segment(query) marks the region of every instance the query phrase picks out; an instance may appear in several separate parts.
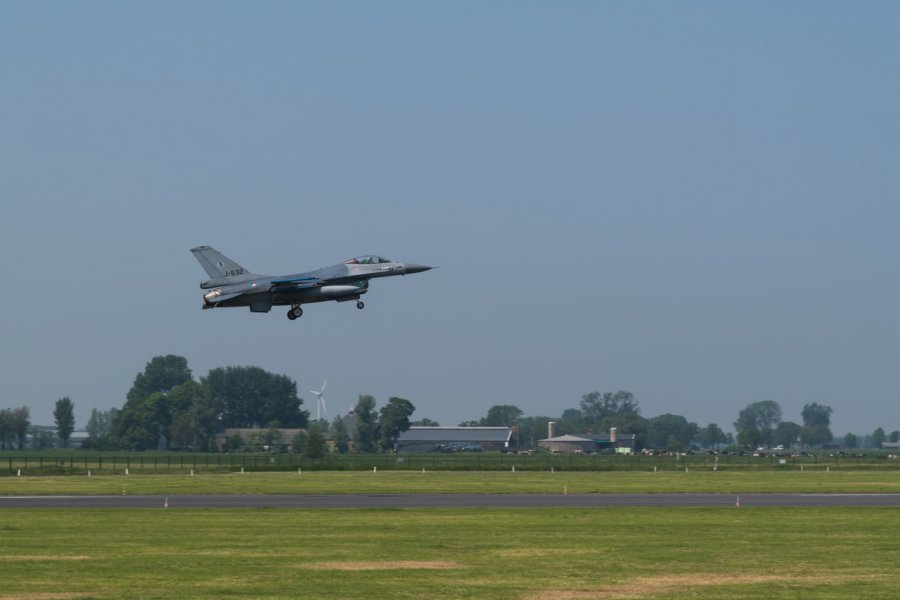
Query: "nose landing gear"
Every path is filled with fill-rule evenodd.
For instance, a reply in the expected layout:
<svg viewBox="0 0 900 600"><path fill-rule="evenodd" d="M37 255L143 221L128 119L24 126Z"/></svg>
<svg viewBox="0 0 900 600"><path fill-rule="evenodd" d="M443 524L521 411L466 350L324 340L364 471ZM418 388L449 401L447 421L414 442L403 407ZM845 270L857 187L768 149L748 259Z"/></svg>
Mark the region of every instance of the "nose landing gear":
<svg viewBox="0 0 900 600"><path fill-rule="evenodd" d="M289 320L294 320L302 316L303 312L302 308L298 305L293 305L291 309L287 312L287 316Z"/></svg>

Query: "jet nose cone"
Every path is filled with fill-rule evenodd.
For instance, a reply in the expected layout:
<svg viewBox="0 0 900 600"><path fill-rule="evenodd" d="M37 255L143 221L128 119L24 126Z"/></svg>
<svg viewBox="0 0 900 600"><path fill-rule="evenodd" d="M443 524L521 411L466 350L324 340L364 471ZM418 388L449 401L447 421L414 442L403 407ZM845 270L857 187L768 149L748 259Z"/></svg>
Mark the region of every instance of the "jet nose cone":
<svg viewBox="0 0 900 600"><path fill-rule="evenodd" d="M432 269L433 267L414 263L404 263L404 270L405 274L410 274L422 272Z"/></svg>

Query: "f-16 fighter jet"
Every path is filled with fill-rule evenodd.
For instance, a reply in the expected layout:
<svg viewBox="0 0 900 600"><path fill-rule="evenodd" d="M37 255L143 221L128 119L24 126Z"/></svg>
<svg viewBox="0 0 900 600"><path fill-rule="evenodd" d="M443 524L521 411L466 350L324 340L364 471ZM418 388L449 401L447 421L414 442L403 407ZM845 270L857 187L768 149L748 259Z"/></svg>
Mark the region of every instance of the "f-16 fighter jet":
<svg viewBox="0 0 900 600"><path fill-rule="evenodd" d="M280 276L261 275L252 273L209 246L200 246L190 250L211 278L201 283L200 287L207 291L203 297L203 310L218 307L249 307L251 312L269 312L272 306L290 306L286 316L292 321L303 315L302 304L327 301L345 302L355 300L358 309L364 309L364 304L359 298L368 291L369 279L423 272L433 268L424 265L391 261L374 255L356 257L335 265L299 274Z"/></svg>

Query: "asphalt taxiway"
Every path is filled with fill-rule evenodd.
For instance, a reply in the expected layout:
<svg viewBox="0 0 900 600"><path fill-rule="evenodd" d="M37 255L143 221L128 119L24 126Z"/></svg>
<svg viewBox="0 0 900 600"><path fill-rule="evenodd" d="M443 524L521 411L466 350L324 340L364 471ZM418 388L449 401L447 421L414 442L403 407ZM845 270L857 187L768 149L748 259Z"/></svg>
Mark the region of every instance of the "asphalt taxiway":
<svg viewBox="0 0 900 600"><path fill-rule="evenodd" d="M76 496L0 496L0 509L24 508L29 509L169 508L180 509L243 508L249 509L274 508L320 509L327 508L386 509L411 508L467 508L652 507L723 507L727 506L758 507L900 507L900 494L689 494L611 494L359 494L259 495L170 495Z"/></svg>

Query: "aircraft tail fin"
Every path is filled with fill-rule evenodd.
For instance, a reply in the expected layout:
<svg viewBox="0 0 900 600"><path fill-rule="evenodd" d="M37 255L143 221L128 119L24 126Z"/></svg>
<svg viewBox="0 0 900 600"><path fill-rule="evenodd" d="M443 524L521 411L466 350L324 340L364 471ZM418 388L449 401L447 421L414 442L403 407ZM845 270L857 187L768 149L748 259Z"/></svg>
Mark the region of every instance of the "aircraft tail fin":
<svg viewBox="0 0 900 600"><path fill-rule="evenodd" d="M246 278L246 276L252 274L239 264L228 258L210 246L201 246L191 249L191 251L202 267L213 280L232 279L236 282Z"/></svg>

